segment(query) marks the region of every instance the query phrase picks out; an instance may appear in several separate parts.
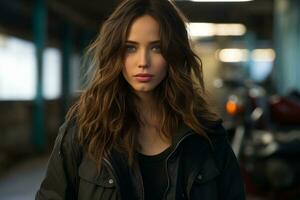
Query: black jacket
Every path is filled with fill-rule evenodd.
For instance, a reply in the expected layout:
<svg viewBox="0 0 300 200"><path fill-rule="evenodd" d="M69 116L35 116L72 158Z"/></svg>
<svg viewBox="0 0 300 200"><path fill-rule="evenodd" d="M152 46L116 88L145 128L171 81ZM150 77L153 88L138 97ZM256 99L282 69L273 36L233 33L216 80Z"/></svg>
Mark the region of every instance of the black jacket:
<svg viewBox="0 0 300 200"><path fill-rule="evenodd" d="M168 177L168 186L163 199L170 200L182 200L186 199L193 200L245 200L244 187L238 163L230 146L227 140L225 131L220 122L206 127L206 131L210 139L210 142L192 131L191 129L184 125L174 134L172 144L172 150L166 161L166 170ZM69 200L73 199L84 200L134 200L136 199L143 200L143 187L142 180L138 164L135 164L132 168L128 167L126 159L119 153L112 151L110 158L104 160L103 169L100 174L97 174L95 163L88 157L86 152L78 143L76 137L76 126L64 124L60 129L56 142L49 161L46 176L41 185L36 195L36 200L60 200L65 199Z"/></svg>

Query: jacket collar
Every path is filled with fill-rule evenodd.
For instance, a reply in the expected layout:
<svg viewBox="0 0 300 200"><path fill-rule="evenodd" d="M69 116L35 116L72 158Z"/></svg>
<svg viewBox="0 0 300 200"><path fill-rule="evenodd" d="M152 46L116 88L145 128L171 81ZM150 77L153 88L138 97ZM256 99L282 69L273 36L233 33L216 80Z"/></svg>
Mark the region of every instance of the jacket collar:
<svg viewBox="0 0 300 200"><path fill-rule="evenodd" d="M190 127L188 127L185 123L181 123L178 128L178 129L172 136L172 146L174 147L178 145L184 138L192 134L195 134Z"/></svg>
<svg viewBox="0 0 300 200"><path fill-rule="evenodd" d="M180 124L177 131L172 135L172 146L176 146L185 138L189 135L197 134L191 128L184 123L180 123ZM202 120L201 123L204 131L205 131L209 138L213 137L212 135L216 133L216 132L220 132L220 129L222 129L222 124L221 126L222 120L218 120L214 122L210 122Z"/></svg>

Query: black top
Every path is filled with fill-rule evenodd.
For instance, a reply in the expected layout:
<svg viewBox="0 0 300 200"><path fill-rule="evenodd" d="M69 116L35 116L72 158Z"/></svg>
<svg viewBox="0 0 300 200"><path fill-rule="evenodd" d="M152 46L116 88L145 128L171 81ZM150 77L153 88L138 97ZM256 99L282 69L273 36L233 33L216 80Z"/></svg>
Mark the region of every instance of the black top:
<svg viewBox="0 0 300 200"><path fill-rule="evenodd" d="M168 148L159 154L151 156L145 155L139 153L138 156L139 163L142 176L143 180L144 190L145 200L158 200L162 199L166 188L167 188L168 182L166 171L165 161L168 156L170 152L171 148Z"/></svg>

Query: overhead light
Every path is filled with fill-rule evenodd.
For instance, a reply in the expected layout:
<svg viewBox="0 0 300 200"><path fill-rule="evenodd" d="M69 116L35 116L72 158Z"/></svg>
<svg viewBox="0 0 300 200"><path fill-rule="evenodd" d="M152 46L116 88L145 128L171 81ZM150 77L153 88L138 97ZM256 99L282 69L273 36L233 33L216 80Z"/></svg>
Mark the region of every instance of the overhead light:
<svg viewBox="0 0 300 200"><path fill-rule="evenodd" d="M245 62L249 60L251 55L251 57L252 61L257 62L273 62L275 58L275 51L272 49L255 49L250 52L246 49L230 48L227 49L222 49L217 51L217 55L220 61L225 62Z"/></svg>
<svg viewBox="0 0 300 200"><path fill-rule="evenodd" d="M245 34L246 32L246 27L242 24L224 24L206 23L188 23L187 26L189 34L192 37L203 37L222 36L240 36Z"/></svg>
<svg viewBox="0 0 300 200"><path fill-rule="evenodd" d="M230 49L224 49L220 50L217 52L219 57L220 61L225 62L244 62L248 60L249 51L246 49L237 49L234 48Z"/></svg>
<svg viewBox="0 0 300 200"><path fill-rule="evenodd" d="M187 26L188 31L190 36L193 37L209 37L214 36L216 32L215 25L212 23L188 23Z"/></svg>
<svg viewBox="0 0 300 200"><path fill-rule="evenodd" d="M251 56L252 60L259 62L270 62L274 61L275 57L275 51L272 49L256 49L252 51Z"/></svg>
<svg viewBox="0 0 300 200"><path fill-rule="evenodd" d="M254 1L252 0L189 0L187 1L200 2L245 2ZM184 0L180 0L182 1Z"/></svg>
<svg viewBox="0 0 300 200"><path fill-rule="evenodd" d="M242 24L216 24L216 35L221 36L237 36L244 35L246 32L246 27Z"/></svg>

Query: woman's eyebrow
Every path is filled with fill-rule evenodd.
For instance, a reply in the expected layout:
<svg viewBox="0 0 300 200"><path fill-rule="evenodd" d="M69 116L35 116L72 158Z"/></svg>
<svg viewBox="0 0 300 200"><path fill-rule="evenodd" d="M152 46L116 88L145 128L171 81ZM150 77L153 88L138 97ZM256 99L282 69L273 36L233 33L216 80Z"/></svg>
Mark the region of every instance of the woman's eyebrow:
<svg viewBox="0 0 300 200"><path fill-rule="evenodd" d="M124 43L129 44L135 44L135 45L139 44L139 43L135 41L128 40ZM160 44L161 41L160 40L157 40L149 42L149 44Z"/></svg>
<svg viewBox="0 0 300 200"><path fill-rule="evenodd" d="M150 44L160 44L162 42L160 40L157 40L150 42Z"/></svg>
<svg viewBox="0 0 300 200"><path fill-rule="evenodd" d="M138 42L128 40L124 43L129 44L138 44Z"/></svg>

